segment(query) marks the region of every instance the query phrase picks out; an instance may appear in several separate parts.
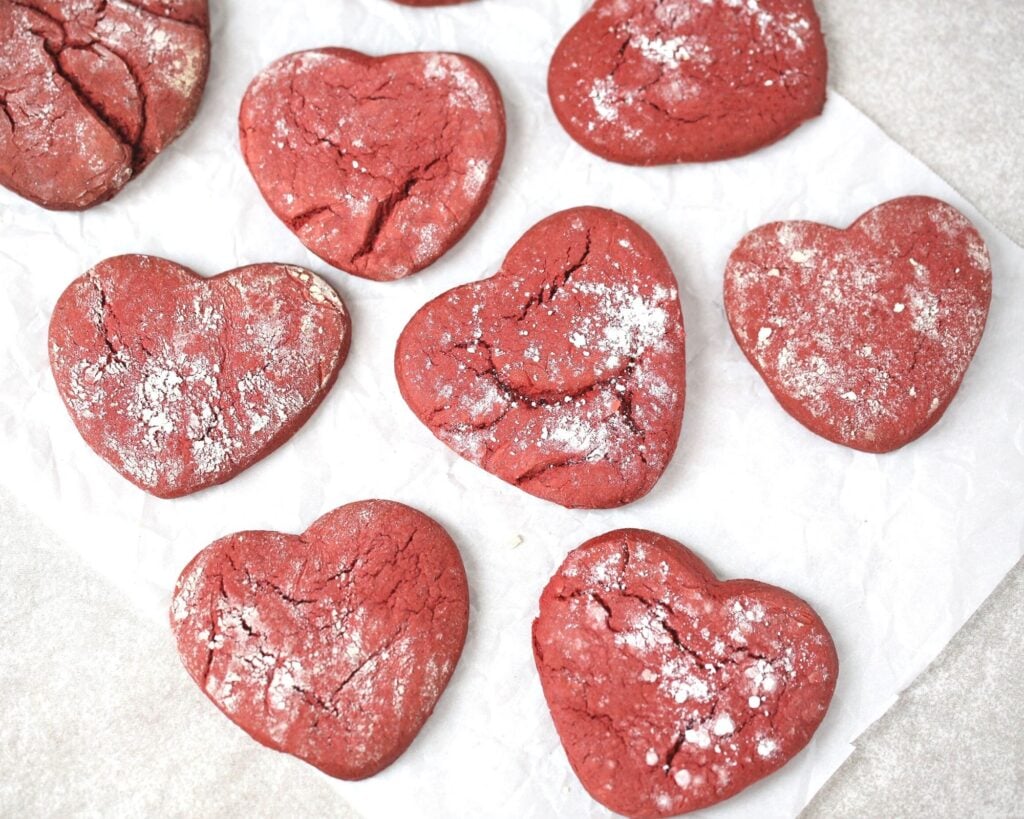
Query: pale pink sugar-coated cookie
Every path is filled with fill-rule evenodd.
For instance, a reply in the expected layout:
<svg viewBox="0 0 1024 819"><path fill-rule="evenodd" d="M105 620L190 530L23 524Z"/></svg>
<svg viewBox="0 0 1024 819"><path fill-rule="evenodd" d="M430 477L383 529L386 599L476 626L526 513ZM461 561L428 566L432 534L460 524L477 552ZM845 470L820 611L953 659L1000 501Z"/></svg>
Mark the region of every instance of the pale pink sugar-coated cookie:
<svg viewBox="0 0 1024 819"><path fill-rule="evenodd" d="M424 424L456 453L525 491L568 507L603 508L624 505L646 494L662 474L675 450L682 420L685 389L685 334L675 278L658 245L640 226L614 211L584 206L560 212L536 224L515 243L495 276L448 291L420 309L405 328L396 348L396 374L403 397Z"/></svg>
<svg viewBox="0 0 1024 819"><path fill-rule="evenodd" d="M782 589L750 580L719 581L695 555L678 543L649 531L625 529L596 537L571 552L544 590L533 629L534 654L544 693L570 764L589 795L611 810L630 817L665 817L700 809L728 798L783 766L805 746L826 714L836 684L838 662L832 639L817 614L801 599Z"/></svg>
<svg viewBox="0 0 1024 819"><path fill-rule="evenodd" d="M460 239L479 216L490 195L505 151L505 117L500 91L486 68L470 57L446 53L412 53L373 58L348 49L330 48L291 54L273 63L254 79L243 100L240 113L241 146L248 166L268 205L313 253L348 273L380 281L399 279L430 265Z"/></svg>
<svg viewBox="0 0 1024 819"><path fill-rule="evenodd" d="M175 263L151 256L129 255L107 259L70 284L55 306L49 329L50 364L56 384L73 421L89 446L126 478L155 496L176 497L225 481L279 447L305 422L332 386L349 350L351 321L339 297L327 284L303 268L269 263L244 267L206 279Z"/></svg>
<svg viewBox="0 0 1024 819"><path fill-rule="evenodd" d="M980 341L991 301L991 265L984 241L965 216L950 205L932 198L916 196L892 200L867 212L845 231L811 222L778 222L761 227L746 235L730 257L725 274L725 308L739 345L786 411L811 430L832 441L869 452L888 452L915 440L939 420L957 392Z"/></svg>
<svg viewBox="0 0 1024 819"><path fill-rule="evenodd" d="M196 113L206 80L209 58L207 0L3 0L0 4L0 184L46 208L75 210L87 208L113 196L184 130Z"/></svg>
<svg viewBox="0 0 1024 819"><path fill-rule="evenodd" d="M467 581L458 549L441 526L415 509L390 501L372 500L349 504L324 515L300 536L253 530L224 537L200 552L181 573L171 606L170 621L184 666L203 692L225 715L263 745L293 755L335 777L358 780L379 772L403 753L429 717L455 669L465 641L469 613Z"/></svg>
<svg viewBox="0 0 1024 819"><path fill-rule="evenodd" d="M612 161L641 165L717 160L743 155L779 139L822 111L826 96L827 54L813 0L597 0L561 41L551 61L548 78L549 95L557 117L570 136L588 150Z"/></svg>

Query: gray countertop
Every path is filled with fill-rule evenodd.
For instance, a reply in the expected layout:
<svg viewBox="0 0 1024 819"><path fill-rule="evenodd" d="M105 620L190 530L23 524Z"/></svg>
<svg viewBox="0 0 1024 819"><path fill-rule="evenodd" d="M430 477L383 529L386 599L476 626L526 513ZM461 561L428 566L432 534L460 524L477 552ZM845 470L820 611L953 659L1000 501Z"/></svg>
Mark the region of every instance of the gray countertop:
<svg viewBox="0 0 1024 819"><path fill-rule="evenodd" d="M333 790L316 771L296 761L267 771L250 751L251 741L225 720L207 720L208 708L180 672L170 638L143 619L8 494L0 490L0 639L5 718L0 724L0 813L26 815L278 815L283 804L291 815L350 816ZM830 46L833 85L960 191L1018 243L1024 243L1024 4L1021 0L874 0L817 0ZM1024 657L1019 649L1024 627L1024 563L1020 563L947 648L886 715L858 740L856 751L805 811L805 816L1024 816L1024 724L1017 712L1024 699ZM132 764L104 757L104 747L135 748Z"/></svg>

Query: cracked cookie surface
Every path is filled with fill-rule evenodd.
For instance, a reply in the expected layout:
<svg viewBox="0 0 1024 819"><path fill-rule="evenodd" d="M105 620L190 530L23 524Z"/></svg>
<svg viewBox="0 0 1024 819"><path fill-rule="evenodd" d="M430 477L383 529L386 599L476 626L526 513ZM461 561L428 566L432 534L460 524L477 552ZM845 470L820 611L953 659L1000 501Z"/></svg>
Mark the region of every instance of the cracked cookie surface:
<svg viewBox="0 0 1024 819"><path fill-rule="evenodd" d="M196 113L205 84L209 61L207 0L0 0L0 184L48 209L85 209L112 197L185 129Z"/></svg>
<svg viewBox="0 0 1024 819"><path fill-rule="evenodd" d="M468 624L468 587L458 548L440 525L415 509L390 501L371 500L348 504L321 517L301 536L254 530L222 538L199 553L181 573L171 605L170 621L184 666L198 685L226 716L263 745L293 755L335 777L354 780L371 776L392 763L410 744L435 707L460 657Z"/></svg>
<svg viewBox="0 0 1024 819"><path fill-rule="evenodd" d="M614 211L584 206L554 214L531 228L510 250L497 275L450 290L419 309L404 330L396 348L396 376L405 401L431 432L461 456L525 491L568 507L603 508L624 505L646 494L664 471L676 447L682 420L685 391L685 334L675 278L659 246L640 226Z"/></svg>
<svg viewBox="0 0 1024 819"><path fill-rule="evenodd" d="M727 316L738 344L785 410L812 431L834 442L868 452L890 452L921 436L938 421L954 397L981 340L991 299L991 264L984 240L966 217L950 205L928 197L907 197L887 202L865 213L846 231L811 222L781 222L765 225L746 235L731 255L725 271L724 298Z"/></svg>
<svg viewBox="0 0 1024 819"><path fill-rule="evenodd" d="M240 268L206 279L174 262L152 256L128 255L105 260L71 283L56 303L49 329L50 364L59 392L79 432L91 448L133 484L159 497L178 497L227 480L279 447L305 422L331 388L346 357L350 341L350 320L341 299L325 282L302 268L276 264L258 264Z"/></svg>
<svg viewBox="0 0 1024 819"><path fill-rule="evenodd" d="M614 812L633 817L665 817L706 807L731 796L781 767L805 746L824 717L834 690L839 667L833 643L819 617L804 601L784 590L751 580L718 581L694 554L677 542L645 530L622 529L594 538L571 552L543 592L533 630L534 656L547 702L571 766L590 795Z"/></svg>
<svg viewBox="0 0 1024 819"><path fill-rule="evenodd" d="M478 217L490 196L505 150L505 116L499 89L485 67L470 57L447 53L407 53L374 58L347 49L331 48L289 54L272 64L253 79L240 109L240 137L245 160L266 202L307 248L337 268L378 282L402 278L430 265L458 241Z"/></svg>
<svg viewBox="0 0 1024 819"><path fill-rule="evenodd" d="M743 155L776 141L822 111L826 97L827 53L812 0L598 0L561 40L549 67L548 88L554 112L569 135L586 149L612 161L641 165L717 160Z"/></svg>

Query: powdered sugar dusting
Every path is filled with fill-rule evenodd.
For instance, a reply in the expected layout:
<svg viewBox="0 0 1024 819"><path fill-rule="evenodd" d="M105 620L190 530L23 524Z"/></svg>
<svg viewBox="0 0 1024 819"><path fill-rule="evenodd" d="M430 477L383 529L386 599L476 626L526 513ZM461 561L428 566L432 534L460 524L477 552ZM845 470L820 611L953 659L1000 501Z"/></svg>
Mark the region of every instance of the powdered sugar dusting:
<svg viewBox="0 0 1024 819"><path fill-rule="evenodd" d="M72 286L59 303L51 333L51 362L67 406L84 436L97 451L139 485L159 495L174 495L222 481L254 461L284 433L296 417L316 405L340 364L347 345L347 319L337 295L323 281L300 269L258 265L206 283L170 263L149 257L125 257L100 264ZM291 278L303 285L299 290L285 285Z"/></svg>
<svg viewBox="0 0 1024 819"><path fill-rule="evenodd" d="M226 714L263 742L312 762L332 775L350 778L372 774L402 751L428 716L452 673L465 636L467 599L464 573L455 546L432 521L415 511L389 502L372 501L349 505L325 516L302 537L250 531L219 540L200 553L178 581L170 613L182 659L189 673Z"/></svg>
<svg viewBox="0 0 1024 819"><path fill-rule="evenodd" d="M596 219L587 208L554 215L533 230L569 230L552 242L568 243L567 258L560 256L557 244L543 245L551 255L551 265L518 269L513 264L486 282L450 292L419 312L400 340L398 362L403 395L440 438L459 454L523 488L542 496L562 480L560 471L600 470L609 496L626 497L646 490L666 465L673 449L684 394L682 318L674 278L662 262L648 258L650 239L622 217L603 211ZM413 332L417 337L416 347L407 338Z"/></svg>
<svg viewBox="0 0 1024 819"><path fill-rule="evenodd" d="M679 545L646 531L622 530L596 538L571 553L544 593L534 635L542 684L571 761L588 788L600 781L605 804L622 813L640 813L652 804L667 815L694 810L725 798L782 765L805 744L824 715L835 684L836 657L829 635L805 605L766 586L753 592L745 582L718 584L703 568L697 569ZM611 772L590 762L597 753L616 762Z"/></svg>
<svg viewBox="0 0 1024 819"><path fill-rule="evenodd" d="M205 20L178 19L173 11L160 15L125 0L37 4L5 3L5 58L0 61L0 85L4 90L4 111L18 137L5 145L4 185L53 207L83 209L109 197L142 169L187 126L195 113L206 77L209 49Z"/></svg>
<svg viewBox="0 0 1024 819"><path fill-rule="evenodd" d="M762 3L757 0L664 0L654 3L631 0L599 0L562 42L552 63L553 102L561 117L587 146L631 162L683 161L703 158L702 151L722 150L724 156L742 152L737 135L728 136L738 147L702 148L698 144L724 116L739 129L764 132L764 142L780 136L819 107L824 90L824 47L811 4ZM780 114L793 107L795 123L782 126Z"/></svg>
<svg viewBox="0 0 1024 819"><path fill-rule="evenodd" d="M480 114L488 114L492 109L492 96L489 89L485 88L478 77L467 69L466 60L460 55L444 53L427 54L424 66L424 77L428 80L438 80L451 84L453 105L467 107Z"/></svg>
<svg viewBox="0 0 1024 819"><path fill-rule="evenodd" d="M402 54L373 59L326 49L289 55L268 66L253 80L243 100L240 119L243 153L256 181L273 210L309 248L334 266L381 282L398 279L422 269L443 254L477 216L498 171L504 150L504 115L499 92L484 68L463 55L433 52Z"/></svg>
<svg viewBox="0 0 1024 819"><path fill-rule="evenodd" d="M799 403L785 406L802 421L843 443L866 449L891 448L890 440L905 442L933 422L959 384L973 356L985 322L991 290L991 270L983 242L968 221L951 207L935 200L911 198L889 202L864 215L846 234L809 223L777 223L750 233L732 256L726 274L726 301L731 325L748 356L777 392Z"/></svg>

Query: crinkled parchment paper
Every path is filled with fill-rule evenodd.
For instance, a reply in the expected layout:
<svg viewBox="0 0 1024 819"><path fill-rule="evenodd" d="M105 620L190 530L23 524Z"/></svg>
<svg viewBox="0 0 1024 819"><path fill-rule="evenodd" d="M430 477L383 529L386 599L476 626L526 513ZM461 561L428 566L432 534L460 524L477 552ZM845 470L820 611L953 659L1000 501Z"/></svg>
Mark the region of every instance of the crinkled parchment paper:
<svg viewBox="0 0 1024 819"><path fill-rule="evenodd" d="M153 629L166 629L166 608L177 573L196 551L223 534L250 527L300 531L322 513L351 500L380 496L410 503L442 521L462 549L472 588L472 622L464 656L435 714L406 754L372 781L336 784L340 796L366 816L605 816L585 794L568 766L547 712L532 661L529 629L541 589L566 552L592 535L623 525L651 528L689 544L723 576L756 578L789 588L815 605L834 635L843 667L832 709L809 747L782 771L708 813L713 816L797 813L849 753L853 741L927 665L1024 551L1024 367L1018 319L1024 306L1024 255L950 188L833 92L824 115L777 145L736 161L638 170L601 161L574 145L556 124L545 95L546 63L558 39L584 9L584 0L483 0L445 9L410 9L382 0L228 0L213 3L213 69L200 115L185 135L113 201L83 214L49 213L0 190L0 480L152 616ZM528 496L455 457L416 421L399 396L392 369L393 344L405 322L424 301L455 285L492 274L512 242L534 222L556 210L584 203L615 208L644 224L665 249L679 280L688 334L688 396L680 449L651 495L619 511L568 511ZM304 264L334 282L352 309L353 351L335 388L308 424L285 447L228 484L177 501L157 501L132 486L87 449L62 407L47 366L46 331L50 309L67 282L104 257L125 252L161 254L208 274L243 264L272 260ZM730 250L746 231L769 220L806 218L843 226L883 199L914 193L937 195L963 208L983 232L992 252L995 294L988 329L957 399L934 430L901 451L883 456L855 453L809 434L779 407L732 340L722 309L722 270ZM287 51L338 44L374 53L421 49L459 50L483 59L499 80L508 106L509 149L492 201L468 237L431 269L399 283L377 285L331 269L309 254L263 204L238 151L236 117L241 94L256 71ZM269 766L279 758L254 744Z"/></svg>

